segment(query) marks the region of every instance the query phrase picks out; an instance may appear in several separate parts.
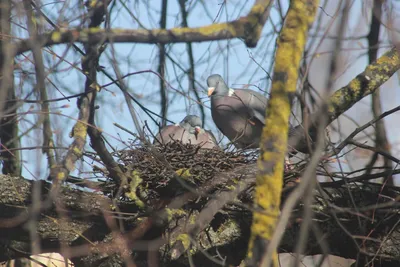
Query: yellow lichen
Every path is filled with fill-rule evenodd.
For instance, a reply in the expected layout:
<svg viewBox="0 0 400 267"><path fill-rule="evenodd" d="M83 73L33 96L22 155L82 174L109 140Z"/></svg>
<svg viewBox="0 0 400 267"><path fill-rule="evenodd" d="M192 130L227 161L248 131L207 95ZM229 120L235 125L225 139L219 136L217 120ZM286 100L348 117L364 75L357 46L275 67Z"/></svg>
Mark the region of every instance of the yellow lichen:
<svg viewBox="0 0 400 267"><path fill-rule="evenodd" d="M172 219L172 213L171 209L167 208L165 208L165 212L167 217L167 221L171 221Z"/></svg>
<svg viewBox="0 0 400 267"><path fill-rule="evenodd" d="M189 224L194 225L195 224L197 219L197 215L191 214L188 220Z"/></svg>
<svg viewBox="0 0 400 267"><path fill-rule="evenodd" d="M174 209L166 208L165 211L167 215L167 220L170 221L175 217L184 216L186 213L187 212L182 209Z"/></svg>
<svg viewBox="0 0 400 267"><path fill-rule="evenodd" d="M135 204L139 207L144 207L145 205L138 197L136 193L136 191L139 186L143 180L140 177L139 172L138 172L135 170L133 170L130 174L130 179L131 177L129 184L129 192L126 192L125 195L127 197L131 200L135 202Z"/></svg>
<svg viewBox="0 0 400 267"><path fill-rule="evenodd" d="M80 157L82 154L82 150L79 148L75 146L74 148L73 146L73 153L78 157Z"/></svg>
<svg viewBox="0 0 400 267"><path fill-rule="evenodd" d="M173 209L171 210L172 214L172 215L177 216L184 216L186 213L186 211L182 209Z"/></svg>
<svg viewBox="0 0 400 267"><path fill-rule="evenodd" d="M360 99L365 96L370 94L391 77L395 71L397 71L400 67L400 59L395 47L387 52L373 63L368 66L365 71L352 80L348 85L338 90L330 97L328 109L331 121L347 110Z"/></svg>
<svg viewBox="0 0 400 267"><path fill-rule="evenodd" d="M87 30L89 34L91 34L100 33L105 31L99 27L92 27L88 29Z"/></svg>
<svg viewBox="0 0 400 267"><path fill-rule="evenodd" d="M236 189L236 187L232 185L227 185L226 188L227 189L232 191Z"/></svg>
<svg viewBox="0 0 400 267"><path fill-rule="evenodd" d="M63 181L65 178L65 173L63 172L58 172L57 175L57 177L56 177L58 181Z"/></svg>
<svg viewBox="0 0 400 267"><path fill-rule="evenodd" d="M318 5L318 1L305 0L292 0L287 14L284 26L278 38L278 47L275 60L274 75L271 91L271 95L268 106L265 125L269 126L264 128L262 134L262 140L260 144L262 151L257 164L260 171L257 176L254 201L257 208L263 211L253 213L253 220L247 258L252 258L252 251L256 237L260 238L266 241L271 240L280 210L279 210L283 179L283 167L284 158L287 146L288 124L290 113L290 104L288 94L295 94L300 63L306 42L308 28L314 17ZM273 265L278 267L277 256L275 252L273 258Z"/></svg>
<svg viewBox="0 0 400 267"><path fill-rule="evenodd" d="M188 234L180 234L176 239L176 241L180 241L182 244L185 250L187 250L189 248L191 241L190 243L190 238Z"/></svg>
<svg viewBox="0 0 400 267"><path fill-rule="evenodd" d="M222 31L226 31L230 33L233 36L240 35L239 32L244 29L241 29L235 28L233 24L229 23L216 23L218 24L214 24L198 28L175 28L168 30L174 35L183 35L191 33L198 33L204 36L211 36ZM169 32L164 30L159 30L156 34L156 35L161 33L166 34ZM154 30L152 30L153 34Z"/></svg>
<svg viewBox="0 0 400 267"><path fill-rule="evenodd" d="M57 43L61 41L61 33L58 31L54 31L51 35L51 40Z"/></svg>
<svg viewBox="0 0 400 267"><path fill-rule="evenodd" d="M188 168L182 168L177 170L174 172L182 178L189 178L191 176L190 169Z"/></svg>
<svg viewBox="0 0 400 267"><path fill-rule="evenodd" d="M229 232L233 231L231 230L240 231L240 227L238 225L236 221L230 219L225 222L217 229L216 233L220 236L224 233L222 232L229 230ZM228 235L229 237L229 234Z"/></svg>
<svg viewBox="0 0 400 267"><path fill-rule="evenodd" d="M72 136L76 138L79 137L85 140L86 139L87 131L87 125L84 123L80 121L78 121L75 125L73 129L73 133Z"/></svg>
<svg viewBox="0 0 400 267"><path fill-rule="evenodd" d="M94 82L89 86L89 87L99 92L101 89L101 87L98 83Z"/></svg>

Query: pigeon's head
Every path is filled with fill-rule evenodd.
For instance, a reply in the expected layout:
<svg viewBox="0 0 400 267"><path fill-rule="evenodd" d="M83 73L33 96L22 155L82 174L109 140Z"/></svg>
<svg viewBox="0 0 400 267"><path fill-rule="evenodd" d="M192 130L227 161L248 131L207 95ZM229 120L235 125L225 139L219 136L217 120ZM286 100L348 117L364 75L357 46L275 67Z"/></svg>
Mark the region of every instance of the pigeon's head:
<svg viewBox="0 0 400 267"><path fill-rule="evenodd" d="M199 117L195 115L188 115L180 122L180 126L184 128L186 130L190 132L188 133L195 134L196 136L200 133L201 129L202 122L200 118L201 117Z"/></svg>
<svg viewBox="0 0 400 267"><path fill-rule="evenodd" d="M208 95L209 97L213 95L226 95L229 93L229 89L222 77L218 74L213 74L207 78L208 91Z"/></svg>

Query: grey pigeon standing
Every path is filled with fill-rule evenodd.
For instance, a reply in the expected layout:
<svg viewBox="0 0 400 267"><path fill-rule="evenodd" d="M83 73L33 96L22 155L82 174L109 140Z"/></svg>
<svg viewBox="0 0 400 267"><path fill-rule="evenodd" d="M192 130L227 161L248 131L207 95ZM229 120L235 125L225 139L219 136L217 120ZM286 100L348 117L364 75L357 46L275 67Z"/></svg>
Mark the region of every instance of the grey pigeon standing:
<svg viewBox="0 0 400 267"><path fill-rule="evenodd" d="M252 90L246 89L232 89L228 87L222 77L216 73L207 78L208 91L208 95L211 99L211 112L213 120L220 131L238 148L255 148L259 147L261 135L265 120L265 113L267 105L267 98L262 94Z"/></svg>
<svg viewBox="0 0 400 267"><path fill-rule="evenodd" d="M260 141L263 128L265 124L265 114L267 106L267 98L259 92L247 89L232 89L228 87L222 77L216 73L207 78L208 91L208 95L211 99L211 112L213 120L220 131L238 148L258 148ZM303 153L309 153L306 139L304 137L299 140L291 138L289 141L289 151L293 154L295 151L294 146L296 146L297 150ZM289 137L302 136L302 125L294 127L289 126ZM312 135L314 141L316 136Z"/></svg>
<svg viewBox="0 0 400 267"><path fill-rule="evenodd" d="M154 143L155 144L157 143L166 144L174 140L180 141L184 144L190 143L190 144L199 146L202 148L212 149L213 148L219 148L216 140L212 132L201 128L201 120L198 116L192 115L187 115L179 124L166 126L162 128L155 138Z"/></svg>

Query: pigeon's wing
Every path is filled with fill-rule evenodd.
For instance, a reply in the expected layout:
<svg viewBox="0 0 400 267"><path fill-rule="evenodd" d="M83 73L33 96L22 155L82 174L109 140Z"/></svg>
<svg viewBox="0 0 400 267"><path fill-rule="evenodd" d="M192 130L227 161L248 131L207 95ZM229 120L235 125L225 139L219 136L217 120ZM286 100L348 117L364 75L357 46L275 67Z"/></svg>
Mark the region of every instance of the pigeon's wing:
<svg viewBox="0 0 400 267"><path fill-rule="evenodd" d="M234 143L237 148L253 148L258 147L261 134L265 121L265 113L267 101L266 97L261 94L251 90L242 90L238 89L228 96L213 96L211 100L211 111L214 122L224 135L227 136L230 141Z"/></svg>
<svg viewBox="0 0 400 267"><path fill-rule="evenodd" d="M248 89L237 89L239 90L235 90L235 94L237 94L247 108L250 116L256 119L263 125L265 125L265 114L267 106L267 102L268 100L265 96L260 93L259 92Z"/></svg>

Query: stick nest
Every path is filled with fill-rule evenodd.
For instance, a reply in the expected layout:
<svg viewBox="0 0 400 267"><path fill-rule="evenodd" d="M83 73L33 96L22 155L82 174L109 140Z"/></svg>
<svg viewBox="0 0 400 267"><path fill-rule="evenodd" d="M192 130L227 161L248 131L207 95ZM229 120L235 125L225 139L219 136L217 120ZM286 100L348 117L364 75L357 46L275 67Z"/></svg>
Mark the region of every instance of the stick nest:
<svg viewBox="0 0 400 267"><path fill-rule="evenodd" d="M146 203L154 199L167 198L173 197L208 182L213 179L219 179L216 174L230 171L236 168L256 161L258 155L257 151L248 152L211 149L202 149L198 146L186 144L177 141L162 145L139 145L131 143L129 148L115 153L116 158L125 171L130 173L134 173L136 178L140 180L140 185L135 188L135 193L140 199Z"/></svg>

